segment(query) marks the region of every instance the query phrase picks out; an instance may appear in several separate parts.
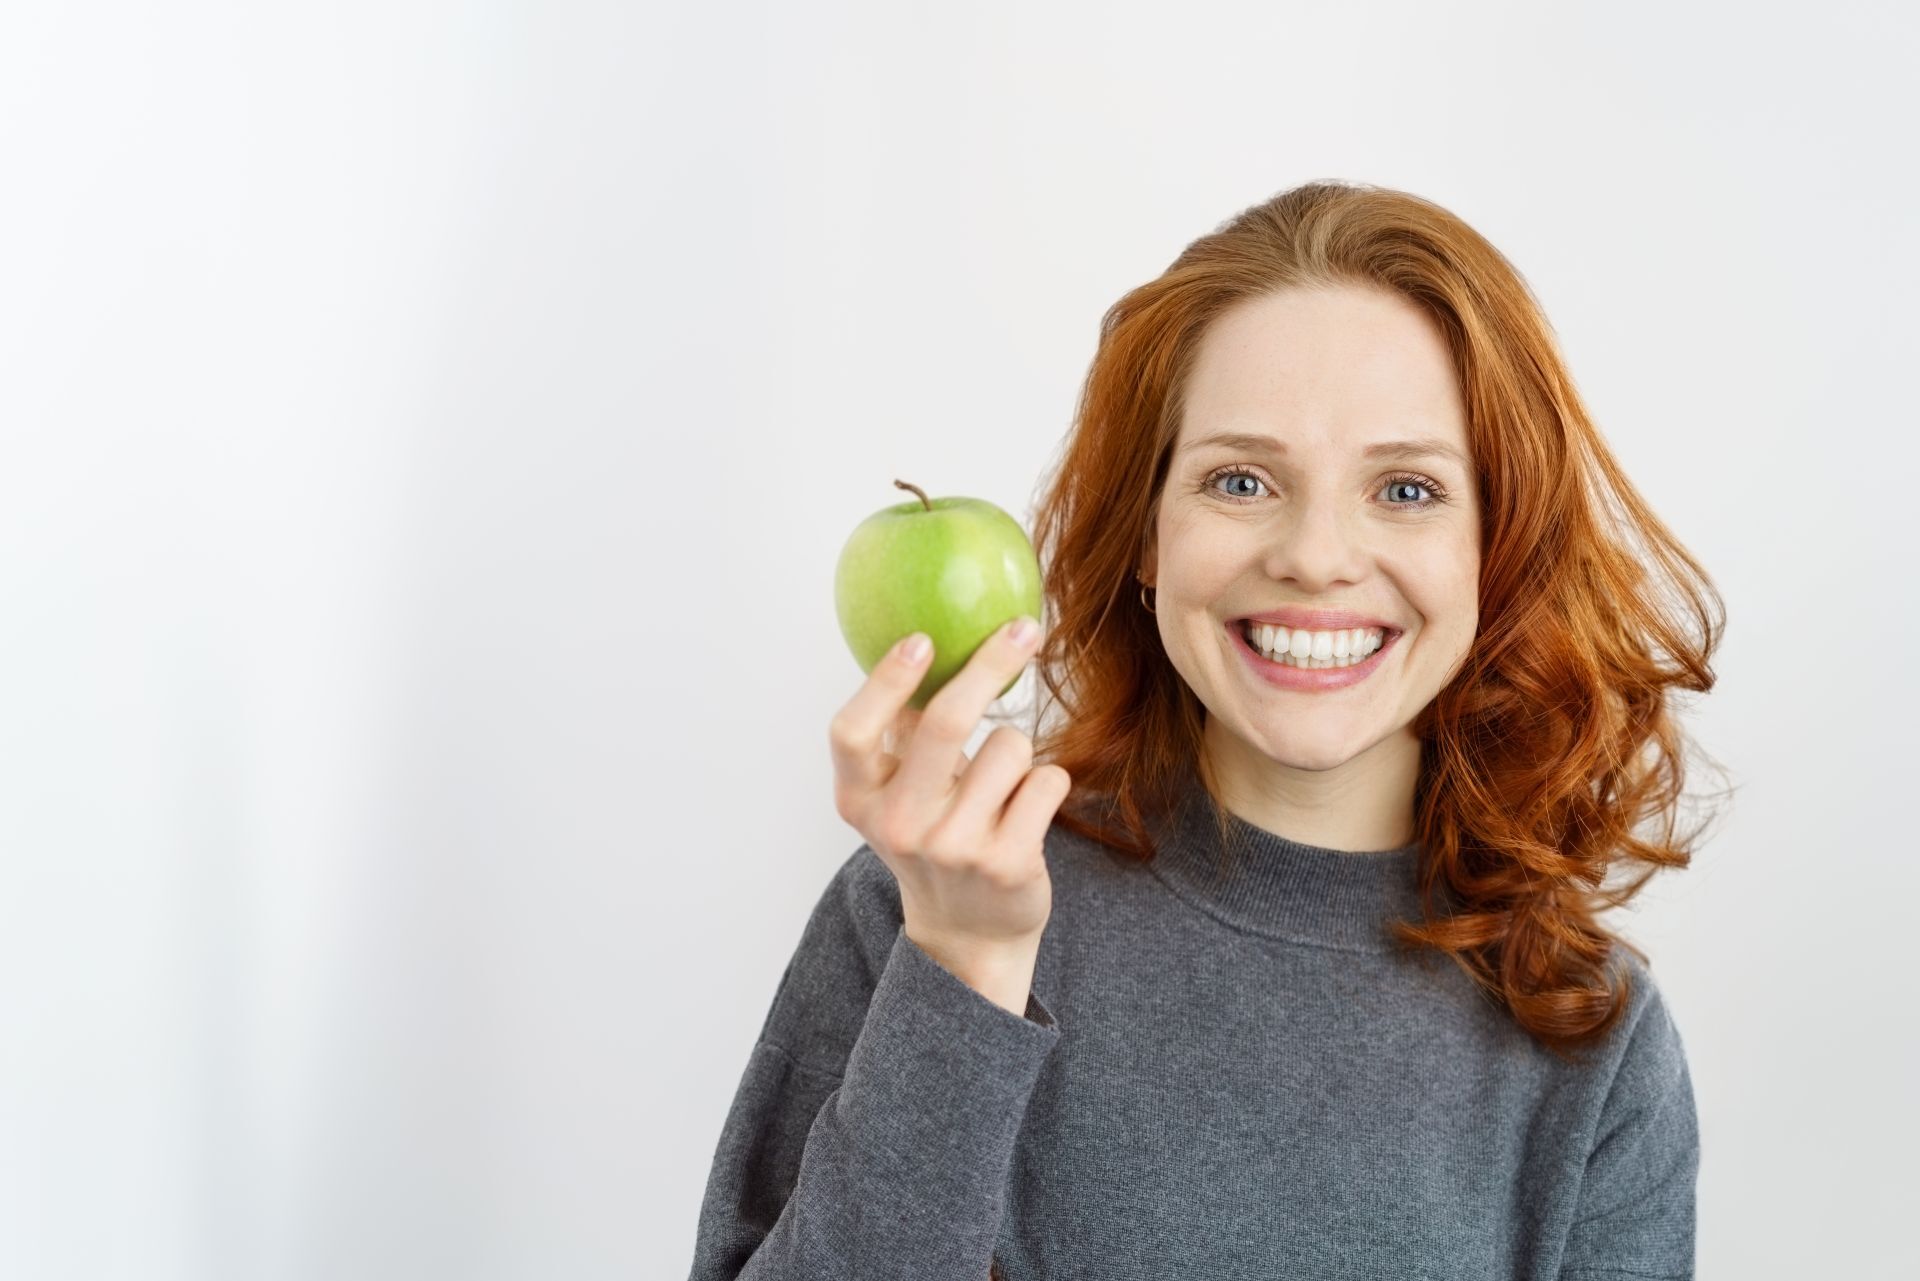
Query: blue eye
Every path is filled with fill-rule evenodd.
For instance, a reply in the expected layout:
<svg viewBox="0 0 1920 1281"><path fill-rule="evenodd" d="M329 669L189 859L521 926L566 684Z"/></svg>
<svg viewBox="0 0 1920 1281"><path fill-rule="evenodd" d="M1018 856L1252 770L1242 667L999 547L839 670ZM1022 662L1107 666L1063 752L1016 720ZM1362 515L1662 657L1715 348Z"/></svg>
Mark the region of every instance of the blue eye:
<svg viewBox="0 0 1920 1281"><path fill-rule="evenodd" d="M1216 478L1231 478L1236 477L1250 480L1258 484L1259 480L1249 472L1236 470L1219 474ZM1246 495L1244 500L1251 499L1255 495Z"/></svg>
<svg viewBox="0 0 1920 1281"><path fill-rule="evenodd" d="M1426 499L1389 501L1388 506L1403 510L1423 510L1448 501L1444 488L1428 478L1417 474L1406 473L1390 476L1384 484L1391 487L1408 487L1427 490L1433 496ZM1235 465L1219 469L1210 474L1203 484L1203 489L1229 502L1241 504L1257 501L1254 495L1242 497L1225 494L1214 488L1215 482L1231 477L1242 477L1265 485L1264 479L1252 470Z"/></svg>
<svg viewBox="0 0 1920 1281"><path fill-rule="evenodd" d="M1388 482L1390 487L1403 487L1417 490L1428 488L1423 482L1410 478L1397 478ZM1404 501L1409 505L1425 505L1423 501L1410 499Z"/></svg>

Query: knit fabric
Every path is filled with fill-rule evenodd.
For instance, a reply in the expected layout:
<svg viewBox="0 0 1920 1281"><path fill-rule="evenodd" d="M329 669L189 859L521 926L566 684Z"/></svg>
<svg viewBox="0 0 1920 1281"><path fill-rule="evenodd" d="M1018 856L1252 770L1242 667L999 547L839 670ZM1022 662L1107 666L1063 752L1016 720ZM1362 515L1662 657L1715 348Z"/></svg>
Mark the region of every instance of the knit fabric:
<svg viewBox="0 0 1920 1281"><path fill-rule="evenodd" d="M1615 950L1634 980L1631 1005L1613 1033L1573 1064L1540 1047L1448 957L1398 951L1385 929L1391 917L1419 920L1418 845L1363 854L1304 845L1230 816L1231 838L1221 845L1204 788L1191 776L1182 801L1157 830L1156 857L1144 864L1054 826L1044 842L1054 899L1024 1017L964 984L906 936L896 880L865 843L832 876L788 962L721 1128L696 1227L692 1281L988 1281L990 1264L1005 1281L1203 1281L1207 1279L1692 1278L1699 1140L1683 1040L1650 972L1630 951Z"/></svg>

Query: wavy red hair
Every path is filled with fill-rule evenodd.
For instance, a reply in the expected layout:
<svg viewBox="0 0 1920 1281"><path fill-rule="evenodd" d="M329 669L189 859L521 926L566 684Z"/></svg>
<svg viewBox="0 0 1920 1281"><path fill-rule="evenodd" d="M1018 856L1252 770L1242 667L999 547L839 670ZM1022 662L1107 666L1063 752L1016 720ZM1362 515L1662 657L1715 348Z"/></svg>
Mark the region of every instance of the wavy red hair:
<svg viewBox="0 0 1920 1281"><path fill-rule="evenodd" d="M1609 967L1616 942L1647 956L1600 925L1597 912L1626 904L1658 869L1687 867L1701 827L1675 837L1689 742L1676 718L1676 691L1708 692L1725 609L1706 573L1632 487L1581 402L1538 302L1507 258L1453 213L1415 195L1365 184L1322 181L1296 187L1242 212L1188 246L1159 277L1128 292L1107 310L1062 458L1044 481L1032 524L1049 617L1035 669L1047 696L1032 712L1034 760L1064 767L1074 784L1055 821L1138 860L1153 857L1150 826L1191 771L1206 784L1224 840L1229 828L1202 746L1204 708L1168 661L1137 581L1181 419L1185 383L1207 325L1238 302L1286 288L1367 284L1395 291L1425 310L1446 338L1464 394L1482 518L1479 630L1459 671L1412 723L1423 750L1415 806L1424 920L1391 923L1401 947L1449 955L1540 1043L1562 1057L1602 1039L1625 1012L1632 980L1627 966Z"/></svg>

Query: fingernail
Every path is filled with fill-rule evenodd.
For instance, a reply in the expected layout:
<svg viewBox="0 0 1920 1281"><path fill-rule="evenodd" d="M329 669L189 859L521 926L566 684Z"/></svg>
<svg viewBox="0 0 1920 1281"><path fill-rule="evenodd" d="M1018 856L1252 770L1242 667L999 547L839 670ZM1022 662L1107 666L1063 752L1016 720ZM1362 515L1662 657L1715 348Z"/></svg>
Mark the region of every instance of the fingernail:
<svg viewBox="0 0 1920 1281"><path fill-rule="evenodd" d="M1030 644L1039 636L1039 625L1037 621L1028 616L1023 615L1012 624L1009 631L1009 637L1014 643L1023 647Z"/></svg>
<svg viewBox="0 0 1920 1281"><path fill-rule="evenodd" d="M902 645L900 655L907 663L919 663L927 657L931 647L930 638L924 633L916 632L909 636Z"/></svg>

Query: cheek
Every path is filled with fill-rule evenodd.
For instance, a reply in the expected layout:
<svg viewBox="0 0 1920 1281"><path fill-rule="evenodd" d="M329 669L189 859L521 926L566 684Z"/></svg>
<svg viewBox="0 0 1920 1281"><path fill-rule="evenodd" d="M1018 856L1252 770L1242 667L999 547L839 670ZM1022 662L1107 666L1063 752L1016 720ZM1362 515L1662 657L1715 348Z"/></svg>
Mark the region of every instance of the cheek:
<svg viewBox="0 0 1920 1281"><path fill-rule="evenodd" d="M1480 563L1469 542L1463 543L1457 546L1433 549L1433 554L1421 557L1408 581L1417 584L1418 600L1423 612L1436 621L1470 617L1477 611Z"/></svg>
<svg viewBox="0 0 1920 1281"><path fill-rule="evenodd" d="M1463 656L1470 647L1478 631L1478 587L1477 572L1460 572L1459 566L1450 566L1448 577L1435 576L1420 606L1437 648L1445 650L1451 660Z"/></svg>
<svg viewBox="0 0 1920 1281"><path fill-rule="evenodd" d="M1478 589L1477 572L1463 572L1457 561L1424 565L1407 578L1410 599L1420 619L1421 639L1425 641L1425 656L1439 658L1444 653L1464 653L1478 631Z"/></svg>

